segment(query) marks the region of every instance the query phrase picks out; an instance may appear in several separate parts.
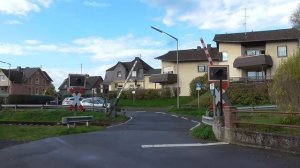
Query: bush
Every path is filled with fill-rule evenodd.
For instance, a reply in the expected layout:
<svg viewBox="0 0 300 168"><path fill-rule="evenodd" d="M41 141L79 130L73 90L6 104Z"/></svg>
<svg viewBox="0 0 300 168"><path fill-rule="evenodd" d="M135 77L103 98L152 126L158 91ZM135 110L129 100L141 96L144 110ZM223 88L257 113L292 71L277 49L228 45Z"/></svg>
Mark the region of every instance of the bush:
<svg viewBox="0 0 300 168"><path fill-rule="evenodd" d="M299 95L300 87L300 52L298 49L298 52L288 56L288 58L283 60L277 69L274 77L272 87L271 85L271 90L270 94L274 99L281 110L286 111L295 112L299 112L300 110L300 93Z"/></svg>
<svg viewBox="0 0 300 168"><path fill-rule="evenodd" d="M9 104L47 104L45 103L53 100L55 99L51 96L43 95L9 95L8 100Z"/></svg>
<svg viewBox="0 0 300 168"><path fill-rule="evenodd" d="M196 129L193 129L191 133L194 138L209 140L216 140L216 138L213 132L212 128L213 127L208 125L202 124L200 126L195 128Z"/></svg>
<svg viewBox="0 0 300 168"><path fill-rule="evenodd" d="M208 91L209 87L208 79L208 75L206 73L205 75L198 77L195 78L191 81L190 86L190 92L191 96L196 97L197 97L198 93L198 91L196 89L196 83L201 83L202 87L200 91L199 90L200 95L201 95Z"/></svg>
<svg viewBox="0 0 300 168"><path fill-rule="evenodd" d="M230 87L228 88L226 92L230 100L233 105L259 105L272 104L272 101L270 100L268 88L269 88L269 84L267 83L254 83L252 84L230 84Z"/></svg>

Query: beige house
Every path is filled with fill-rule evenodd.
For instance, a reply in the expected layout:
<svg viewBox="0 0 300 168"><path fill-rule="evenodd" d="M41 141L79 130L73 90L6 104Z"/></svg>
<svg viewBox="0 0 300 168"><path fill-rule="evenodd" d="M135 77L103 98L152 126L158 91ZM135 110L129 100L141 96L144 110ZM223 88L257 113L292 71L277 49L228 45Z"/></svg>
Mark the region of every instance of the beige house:
<svg viewBox="0 0 300 168"><path fill-rule="evenodd" d="M109 91L116 91L122 88L129 73L132 68L135 61L137 61L137 63L130 77L128 82L125 86L125 89L160 89L161 85L157 83L151 83L149 79L151 75L160 73L162 71L159 69L153 69L153 68L138 57L135 58L135 59L129 62L119 62L114 66L106 70L105 78L103 84L103 88L107 87Z"/></svg>
<svg viewBox="0 0 300 168"><path fill-rule="evenodd" d="M267 79L271 79L281 61L291 55L299 49L300 43L300 31L296 29L292 28L293 29L286 29L266 31L250 32L244 33L222 34L215 34L214 41L216 42L220 52L222 52L222 59L219 65L229 65L229 72L231 81L243 81Z"/></svg>
<svg viewBox="0 0 300 168"><path fill-rule="evenodd" d="M192 80L197 77L202 76L207 72L208 60L203 49L199 48L200 49L179 50L178 57L178 67L179 73L177 74L177 51L170 51L163 55L155 58L161 60L161 65L162 69L161 74L152 75L150 78L150 82L156 83L160 83L164 88L168 87L175 90L177 86L177 75L179 75L179 82L180 96L190 96L190 87L189 85ZM221 54L219 52L217 48L213 48L208 44L208 49L215 65L219 64Z"/></svg>

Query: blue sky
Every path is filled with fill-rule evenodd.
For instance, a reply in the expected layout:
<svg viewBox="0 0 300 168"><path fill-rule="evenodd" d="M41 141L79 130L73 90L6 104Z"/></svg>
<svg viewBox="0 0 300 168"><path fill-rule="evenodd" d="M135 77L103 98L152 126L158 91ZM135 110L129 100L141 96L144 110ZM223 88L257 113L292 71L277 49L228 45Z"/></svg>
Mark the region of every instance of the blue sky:
<svg viewBox="0 0 300 168"><path fill-rule="evenodd" d="M203 37L206 42L216 46L212 40L215 34L239 32L244 32L245 8L247 9L247 31L254 31L287 28L291 27L289 20L290 15L296 9L298 2L294 0L253 0L249 1L231 0L214 0L210 1L194 0L78 0L0 0L0 61L10 62L13 68L20 67L42 67L51 77L56 88L62 83L63 79L67 78L69 73L81 73L81 63L82 65L82 73L87 74L105 76L105 70L120 61L130 61L139 55L154 68L160 68L160 62L154 58L176 48L176 42L168 36L158 33L149 27L153 26L159 28L179 39L179 49L187 49L196 48L199 43L199 38ZM7 64L0 64L0 68L8 68Z"/></svg>

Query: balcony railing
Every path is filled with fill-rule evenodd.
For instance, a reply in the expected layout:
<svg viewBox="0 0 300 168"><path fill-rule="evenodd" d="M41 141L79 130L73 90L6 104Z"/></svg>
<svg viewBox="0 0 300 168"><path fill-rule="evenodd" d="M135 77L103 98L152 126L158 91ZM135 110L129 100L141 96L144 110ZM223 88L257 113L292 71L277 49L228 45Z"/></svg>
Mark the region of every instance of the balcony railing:
<svg viewBox="0 0 300 168"><path fill-rule="evenodd" d="M272 81L273 77L274 76L259 76L257 77L231 77L230 79L230 83L251 83L266 82Z"/></svg>

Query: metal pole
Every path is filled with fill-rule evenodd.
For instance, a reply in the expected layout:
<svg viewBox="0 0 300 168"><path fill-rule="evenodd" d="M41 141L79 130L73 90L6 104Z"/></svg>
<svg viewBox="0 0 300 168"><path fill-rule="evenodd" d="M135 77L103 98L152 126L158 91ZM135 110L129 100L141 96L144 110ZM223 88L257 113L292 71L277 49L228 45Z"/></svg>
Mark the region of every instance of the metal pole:
<svg viewBox="0 0 300 168"><path fill-rule="evenodd" d="M151 27L151 28L159 32L167 35L175 40L176 40L177 46L176 61L176 65L177 81L177 90L176 88L177 96L177 108L178 110L180 106L179 97L179 72L178 57L178 38L177 38L173 36L168 33L161 30L152 26Z"/></svg>
<svg viewBox="0 0 300 168"><path fill-rule="evenodd" d="M198 100L197 98L198 102L198 110L200 106L199 101L199 90L197 91L198 93Z"/></svg>
<svg viewBox="0 0 300 168"><path fill-rule="evenodd" d="M178 55L178 39L176 39L177 45L177 54L176 58L177 70L177 108L178 110L180 106L179 103L180 103L179 100L179 65L178 60L179 62L178 58L179 60Z"/></svg>

